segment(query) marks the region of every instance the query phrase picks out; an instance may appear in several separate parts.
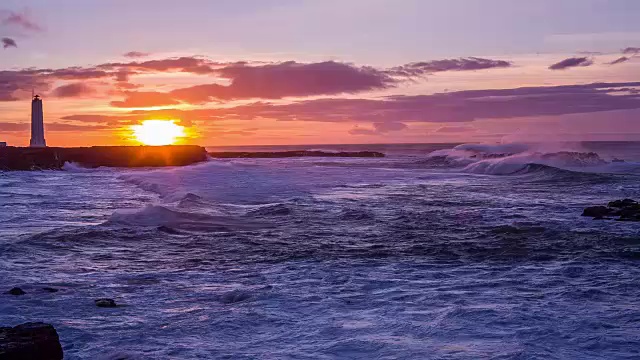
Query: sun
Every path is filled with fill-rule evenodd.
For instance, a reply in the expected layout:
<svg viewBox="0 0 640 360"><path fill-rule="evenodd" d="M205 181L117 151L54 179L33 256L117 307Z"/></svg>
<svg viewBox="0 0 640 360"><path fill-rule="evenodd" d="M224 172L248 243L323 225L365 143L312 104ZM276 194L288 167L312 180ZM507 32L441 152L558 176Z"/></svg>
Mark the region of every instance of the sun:
<svg viewBox="0 0 640 360"><path fill-rule="evenodd" d="M133 134L136 140L141 143L147 145L170 145L175 143L178 139L186 137L185 128L175 123L175 120L145 120L139 125L132 125Z"/></svg>

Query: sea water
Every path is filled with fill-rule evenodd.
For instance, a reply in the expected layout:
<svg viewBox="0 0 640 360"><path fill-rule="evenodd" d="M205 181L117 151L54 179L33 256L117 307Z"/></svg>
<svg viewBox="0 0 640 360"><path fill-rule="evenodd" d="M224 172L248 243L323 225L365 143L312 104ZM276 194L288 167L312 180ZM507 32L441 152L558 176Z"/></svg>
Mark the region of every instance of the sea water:
<svg viewBox="0 0 640 360"><path fill-rule="evenodd" d="M324 146L242 149L246 151L309 150L370 150L386 152L386 158L215 159L189 167L156 169L86 169L68 163L64 171L0 172L0 279L5 291L17 285L28 293L22 296L0 295L0 326L11 326L32 320L54 324L60 336L66 359L338 359L634 359L640 357L640 223L595 220L580 216L584 206L603 205L616 198L640 198L640 143L582 143L578 144L426 145L388 145ZM121 306L109 309L95 307L94 298L111 297ZM59 289L56 293L45 292L43 286Z"/></svg>

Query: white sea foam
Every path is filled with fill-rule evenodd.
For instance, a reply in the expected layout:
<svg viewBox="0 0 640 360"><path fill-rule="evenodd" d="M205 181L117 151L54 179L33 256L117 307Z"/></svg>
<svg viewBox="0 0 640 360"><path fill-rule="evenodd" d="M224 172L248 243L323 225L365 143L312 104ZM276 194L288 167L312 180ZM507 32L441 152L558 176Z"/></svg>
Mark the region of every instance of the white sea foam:
<svg viewBox="0 0 640 360"><path fill-rule="evenodd" d="M541 144L509 143L507 144L463 144L450 149L438 150L429 154L429 158L443 158L454 166L462 167L464 172L492 175L506 175L527 172L531 170L539 171L539 167L533 167L530 165L540 165L567 170L575 171L601 173L636 173L640 168L640 164L633 162L608 162L597 153L586 151L580 144L570 143L545 143Z"/></svg>
<svg viewBox="0 0 640 360"><path fill-rule="evenodd" d="M65 162L62 168L64 170L70 172L87 172L92 171L94 170L81 166L81 165L74 162Z"/></svg>

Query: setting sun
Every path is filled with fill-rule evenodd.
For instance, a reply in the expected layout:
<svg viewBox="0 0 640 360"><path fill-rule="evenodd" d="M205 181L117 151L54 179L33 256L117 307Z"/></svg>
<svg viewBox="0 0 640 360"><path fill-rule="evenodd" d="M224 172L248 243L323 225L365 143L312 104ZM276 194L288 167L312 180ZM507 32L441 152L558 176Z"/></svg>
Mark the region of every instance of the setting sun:
<svg viewBox="0 0 640 360"><path fill-rule="evenodd" d="M174 144L178 139L186 136L184 127L179 125L175 124L174 120L145 120L139 125L133 125L132 128L135 139L141 143L147 145L167 145Z"/></svg>

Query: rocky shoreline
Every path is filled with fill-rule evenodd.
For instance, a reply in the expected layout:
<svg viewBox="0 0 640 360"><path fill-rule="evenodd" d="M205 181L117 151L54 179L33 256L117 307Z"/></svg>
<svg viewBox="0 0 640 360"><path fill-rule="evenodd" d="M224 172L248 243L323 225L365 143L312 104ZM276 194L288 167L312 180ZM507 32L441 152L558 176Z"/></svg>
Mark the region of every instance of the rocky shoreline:
<svg viewBox="0 0 640 360"><path fill-rule="evenodd" d="M640 205L637 201L630 199L623 199L609 202L606 206L593 206L585 208L581 216L591 217L596 220L605 220L603 219L621 221L640 221Z"/></svg>
<svg viewBox="0 0 640 360"><path fill-rule="evenodd" d="M140 167L184 166L208 160L204 147L189 145L179 145L177 146L103 146L68 148L47 147L43 148L15 147L0 147L0 170L61 170L65 163L76 163L86 168L109 167L123 167L127 168Z"/></svg>

